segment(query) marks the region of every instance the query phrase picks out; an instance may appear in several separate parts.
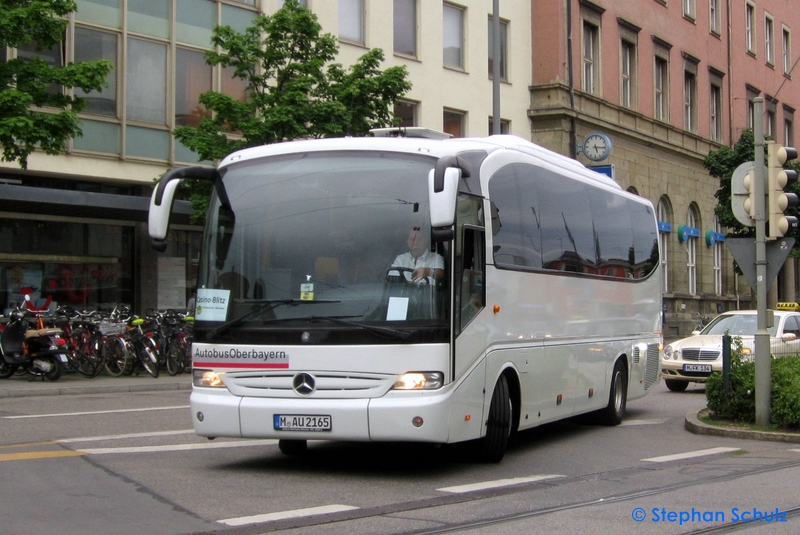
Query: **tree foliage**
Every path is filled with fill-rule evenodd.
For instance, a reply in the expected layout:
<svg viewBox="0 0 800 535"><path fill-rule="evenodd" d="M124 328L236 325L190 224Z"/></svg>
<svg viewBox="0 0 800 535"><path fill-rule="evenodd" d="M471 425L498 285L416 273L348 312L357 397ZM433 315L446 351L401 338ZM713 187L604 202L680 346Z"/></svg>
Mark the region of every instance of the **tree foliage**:
<svg viewBox="0 0 800 535"><path fill-rule="evenodd" d="M246 82L247 89L245 101L217 92L207 92L201 95L200 102L212 113L203 118L197 127L183 126L175 129L174 134L179 141L198 154L201 160L217 160L238 149L296 139L366 135L371 128L389 126L394 122L393 103L411 88L404 65L383 70L379 68L384 56L380 49L373 49L364 54L355 64L346 69L333 61L339 50L334 36L322 33L316 16L293 0L287 0L282 8L270 16L260 15L242 35L228 26L215 27L212 43L220 52L206 52L206 60L211 65L219 65L233 69L236 77Z"/></svg>
<svg viewBox="0 0 800 535"><path fill-rule="evenodd" d="M733 148L723 147L708 154L703 163L709 174L719 180L720 186L714 196L718 201L715 211L721 225L727 228L731 236L744 237L755 236L755 229L741 224L734 216L731 205L731 182L733 173L738 166L755 158L755 143L753 131L748 129L743 132L738 142L734 144ZM794 207L787 209L786 214L800 217L800 207ZM799 184L793 184L786 189L800 194L800 188ZM800 170L800 166L797 161L788 163L785 167ZM798 239L800 235L797 230L793 230L787 235Z"/></svg>
<svg viewBox="0 0 800 535"><path fill-rule="evenodd" d="M16 58L0 62L0 143L3 161L16 161L23 169L27 168L27 158L37 147L48 154L63 154L68 139L82 134L77 113L85 107L85 100L68 94L63 89L79 88L84 91L101 90L106 84L106 77L113 67L109 61L101 60L67 64L61 67L51 67L45 60L38 58L28 59ZM77 7L72 0L35 1L31 0L0 0L0 49L7 47L16 48L31 45L39 52L50 49L63 41L67 22L65 17Z"/></svg>

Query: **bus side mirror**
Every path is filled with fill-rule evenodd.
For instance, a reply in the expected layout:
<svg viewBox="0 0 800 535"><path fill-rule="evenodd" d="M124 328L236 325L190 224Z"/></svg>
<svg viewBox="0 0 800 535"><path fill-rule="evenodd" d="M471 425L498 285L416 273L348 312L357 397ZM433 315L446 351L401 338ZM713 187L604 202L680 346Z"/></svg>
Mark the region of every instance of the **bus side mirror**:
<svg viewBox="0 0 800 535"><path fill-rule="evenodd" d="M159 180L151 196L148 218L148 231L151 238L153 247L156 251L164 252L167 246L166 239L175 192L180 180L186 178L205 180L216 183L220 176L218 171L214 168L199 166L191 166L172 169L162 176Z"/></svg>
<svg viewBox="0 0 800 535"><path fill-rule="evenodd" d="M151 196L148 218L148 232L153 241L153 248L162 253L166 249L166 243L165 239L168 231L170 217L175 191L180 181L178 180L172 180L161 186L161 182Z"/></svg>
<svg viewBox="0 0 800 535"><path fill-rule="evenodd" d="M434 236L449 239L453 237L453 227L455 220L455 210L459 183L461 176L461 170L454 167L449 167L444 170L440 178L436 176L436 170L432 170L429 174L429 203L431 226Z"/></svg>

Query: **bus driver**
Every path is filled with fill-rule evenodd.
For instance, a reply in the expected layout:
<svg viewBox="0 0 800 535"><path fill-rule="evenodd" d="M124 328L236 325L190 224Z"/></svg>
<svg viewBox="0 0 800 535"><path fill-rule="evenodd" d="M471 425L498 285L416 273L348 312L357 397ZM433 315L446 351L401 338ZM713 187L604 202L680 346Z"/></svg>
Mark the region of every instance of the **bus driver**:
<svg viewBox="0 0 800 535"><path fill-rule="evenodd" d="M418 284L423 283L431 284L437 279L444 275L444 260L442 256L430 250L428 236L417 227L413 227L409 232L407 239L407 244L409 248L409 252L398 255L392 263L392 267L405 268L401 271L407 281Z"/></svg>

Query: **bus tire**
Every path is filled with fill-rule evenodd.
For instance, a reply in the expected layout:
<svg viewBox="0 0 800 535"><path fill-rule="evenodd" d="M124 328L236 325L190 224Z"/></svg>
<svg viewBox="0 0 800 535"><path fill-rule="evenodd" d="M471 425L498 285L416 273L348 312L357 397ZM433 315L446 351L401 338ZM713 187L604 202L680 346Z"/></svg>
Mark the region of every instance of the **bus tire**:
<svg viewBox="0 0 800 535"><path fill-rule="evenodd" d="M485 436L478 441L477 448L477 457L480 462L489 463L496 463L501 461L506 451L511 430L512 420L512 407L507 379L502 374L496 384L493 392L486 425L487 427Z"/></svg>
<svg viewBox="0 0 800 535"><path fill-rule="evenodd" d="M278 442L279 449L283 454L291 456L303 454L307 448L307 441L305 440L280 439Z"/></svg>
<svg viewBox="0 0 800 535"><path fill-rule="evenodd" d="M688 387L689 381L681 381L675 380L665 379L665 383L668 389L672 392L684 392Z"/></svg>
<svg viewBox="0 0 800 535"><path fill-rule="evenodd" d="M615 364L612 372L608 404L606 408L601 410L598 414L600 422L605 425L612 426L619 425L622 421L624 417L626 409L628 379L625 365L623 359L619 359Z"/></svg>

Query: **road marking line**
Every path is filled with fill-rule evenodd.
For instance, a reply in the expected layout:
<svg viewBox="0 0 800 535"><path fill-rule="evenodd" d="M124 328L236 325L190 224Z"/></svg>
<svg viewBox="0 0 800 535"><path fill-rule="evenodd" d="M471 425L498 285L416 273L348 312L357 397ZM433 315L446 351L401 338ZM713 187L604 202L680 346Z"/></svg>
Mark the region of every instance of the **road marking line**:
<svg viewBox="0 0 800 535"><path fill-rule="evenodd" d="M642 461L661 463L659 462L668 462L676 460L680 460L722 453L726 453L741 450L741 448L718 447L714 448L664 456L642 459Z"/></svg>
<svg viewBox="0 0 800 535"><path fill-rule="evenodd" d="M162 436L166 436L186 434L190 434L194 433L194 429L190 429L186 430L167 431L159 432L133 433L129 434L111 435L91 437L85 437L65 439L56 440L55 442L64 444L80 442L85 442L111 440L117 440L133 438L142 438Z"/></svg>
<svg viewBox="0 0 800 535"><path fill-rule="evenodd" d="M238 526L271 521L332 513L360 509L357 507L345 505L333 504L331 505L269 513L249 516L219 520L216 522L231 526Z"/></svg>
<svg viewBox="0 0 800 535"><path fill-rule="evenodd" d="M49 417L72 416L107 414L117 413L140 412L165 410L186 409L190 407L189 405L183 405L181 406L174 406L130 409L125 409L98 411L77 412L29 415L6 416L0 417L3 419L19 419L42 418Z"/></svg>
<svg viewBox="0 0 800 535"><path fill-rule="evenodd" d="M84 455L82 452L66 450L55 450L53 451L46 451L28 452L8 454L0 454L0 462L5 461L10 461L27 460L47 458L67 457L71 457Z"/></svg>
<svg viewBox="0 0 800 535"><path fill-rule="evenodd" d="M77 451L83 454L93 455L123 453L140 453L161 452L229 448L270 445L278 444L276 439L264 439L262 440L250 440L238 442L216 442L152 446L105 448L81 449Z"/></svg>
<svg viewBox="0 0 800 535"><path fill-rule="evenodd" d="M12 444L4 445L0 446L0 449L18 448L35 446L48 445L53 445L59 443L56 441L44 441L42 442Z"/></svg>
<svg viewBox="0 0 800 535"><path fill-rule="evenodd" d="M619 424L621 426L652 425L665 423L669 419L641 419L637 420L626 420Z"/></svg>
<svg viewBox="0 0 800 535"><path fill-rule="evenodd" d="M494 488L510 486L558 478L566 477L562 475L538 475L534 476L504 479L464 485L447 487L437 489L438 491L454 493L463 493Z"/></svg>

